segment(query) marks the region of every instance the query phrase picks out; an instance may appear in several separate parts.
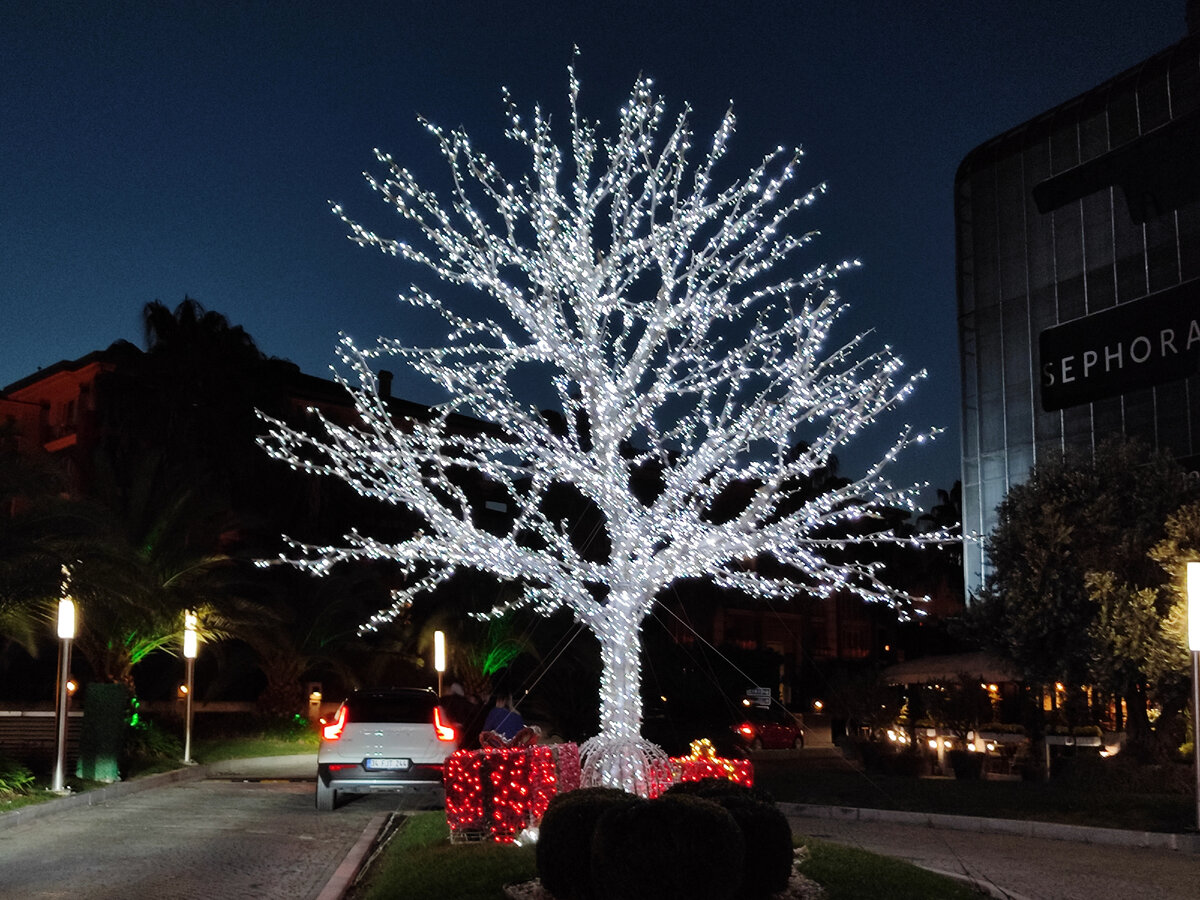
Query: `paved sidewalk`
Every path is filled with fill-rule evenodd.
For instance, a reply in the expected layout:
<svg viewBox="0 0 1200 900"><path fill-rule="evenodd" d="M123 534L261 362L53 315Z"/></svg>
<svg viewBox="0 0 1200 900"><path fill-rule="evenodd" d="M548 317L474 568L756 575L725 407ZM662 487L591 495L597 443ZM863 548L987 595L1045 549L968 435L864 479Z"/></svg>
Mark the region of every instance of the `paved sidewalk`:
<svg viewBox="0 0 1200 900"><path fill-rule="evenodd" d="M902 859L971 884L993 897L1009 900L1126 900L1143 897L1158 900L1193 900L1200 895L1200 836L1160 834L982 818L781 804L795 833Z"/></svg>

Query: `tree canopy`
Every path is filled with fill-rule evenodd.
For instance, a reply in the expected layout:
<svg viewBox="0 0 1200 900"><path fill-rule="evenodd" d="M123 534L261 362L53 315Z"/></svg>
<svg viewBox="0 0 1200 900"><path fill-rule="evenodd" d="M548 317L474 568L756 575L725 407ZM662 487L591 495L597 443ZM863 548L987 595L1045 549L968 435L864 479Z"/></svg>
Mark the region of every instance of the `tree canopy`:
<svg viewBox="0 0 1200 900"><path fill-rule="evenodd" d="M1026 482L1011 489L998 511L998 524L985 545L994 572L971 608L972 623L985 643L1016 663L1027 680L1036 683L1092 684L1128 700L1130 731L1145 732L1147 698L1177 706L1168 687L1173 678L1162 660L1179 657L1168 650L1174 639L1169 632L1169 613L1178 601L1168 586L1180 575L1163 568L1179 562L1166 547L1170 527L1181 540L1181 525L1170 525L1183 506L1200 497L1200 487L1167 453L1152 453L1139 442L1117 439L1102 443L1091 457L1077 454L1037 464Z"/></svg>

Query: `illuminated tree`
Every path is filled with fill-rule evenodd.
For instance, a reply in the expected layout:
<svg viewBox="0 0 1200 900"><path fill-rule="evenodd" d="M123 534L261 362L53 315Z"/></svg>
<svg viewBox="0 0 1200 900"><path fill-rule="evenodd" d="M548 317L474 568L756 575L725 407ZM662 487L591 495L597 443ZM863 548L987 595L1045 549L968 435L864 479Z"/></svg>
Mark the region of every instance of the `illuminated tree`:
<svg viewBox="0 0 1200 900"><path fill-rule="evenodd" d="M800 494L839 449L910 392L917 375L897 382L900 363L887 348L866 353L862 335L825 348L843 304L829 282L850 263L795 274L788 265L813 235L791 233L792 221L824 188L791 196L800 153L776 149L742 179L719 188L713 181L735 127L732 112L724 116L707 151L695 160L687 108L671 124L648 79L638 79L609 139L578 110L578 80L570 69L569 147L556 146L550 119L538 108L527 122L507 94L509 139L532 155L531 171L511 182L463 133L423 124L438 142L453 176L448 207L387 153L376 152L386 174L367 180L425 241L423 246L380 236L336 210L358 243L426 267L451 286L477 289L492 303L489 312L440 298L414 284L402 299L446 320L446 341L427 348L384 337L366 351L344 337L340 353L362 424L347 428L317 415L320 433L301 432L273 419L264 444L270 454L306 471L343 479L364 495L418 512L425 525L408 539L385 540L352 531L339 546L292 545L292 562L320 575L346 560L386 557L405 565L413 579L366 627L386 624L416 593L430 590L466 566L521 586L519 598L492 611L531 606L543 614L564 606L598 638L602 663L600 733L582 747L586 779L643 793L659 750L640 738L641 625L662 589L693 576L764 599L850 591L872 600L900 599L877 576L877 565L856 560L838 535L867 533L862 523L885 505L912 508L913 491L893 489L883 470L903 447L923 437L905 427L883 457L860 478L815 496ZM393 356L450 394L428 421L394 422L371 367L373 359ZM500 525L462 484L481 477L501 492L512 516ZM588 543L550 496L566 489L580 514L595 518L603 534ZM744 563L769 553L787 567L764 574ZM494 425L468 434L453 422L457 412ZM557 409L546 415L534 401L552 388ZM715 516L719 501L740 489L743 501ZM855 540L889 540L887 532Z"/></svg>

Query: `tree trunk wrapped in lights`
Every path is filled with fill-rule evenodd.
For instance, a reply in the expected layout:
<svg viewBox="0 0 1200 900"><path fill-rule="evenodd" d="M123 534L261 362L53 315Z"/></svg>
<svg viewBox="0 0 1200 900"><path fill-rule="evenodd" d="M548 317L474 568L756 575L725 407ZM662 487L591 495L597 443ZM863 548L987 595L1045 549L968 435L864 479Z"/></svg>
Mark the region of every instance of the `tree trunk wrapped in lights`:
<svg viewBox="0 0 1200 900"><path fill-rule="evenodd" d="M385 175L367 180L407 221L424 245L382 237L336 210L358 243L427 267L448 284L478 289L491 303L458 307L415 285L402 298L445 319L446 341L427 348L385 338L365 350L342 338L343 382L354 396L362 423L349 428L319 416L319 432L299 431L273 419L263 444L272 455L302 469L343 479L363 495L413 510L425 520L421 532L390 543L353 531L337 547L292 543L288 561L321 575L341 561L381 557L398 561L411 574L410 585L363 627L376 630L413 599L468 566L522 586L520 597L492 614L527 605L545 614L565 606L599 638L602 659L601 732L584 745L584 780L644 792L665 756L641 738L640 628L660 590L693 576L764 599L851 591L873 601L902 599L877 579L877 567L846 552L849 542L900 540L867 525L880 507L912 507L917 488L894 489L883 470L902 448L925 437L904 426L888 451L859 480L818 494L807 487L845 443L909 394L919 374L898 381L899 361L888 348L866 353L862 334L825 349L842 304L830 281L850 263L785 272L812 234L793 234L792 221L824 188L789 197L800 153L776 149L742 179L718 188L713 177L735 127L732 112L725 114L706 152L695 161L687 108L671 124L648 79L638 79L609 139L578 111L578 80L570 73L569 147L555 145L550 119L538 108L527 122L509 97L507 137L532 155L531 171L512 182L459 130L447 132L426 122L453 174L448 207L387 154L376 151ZM371 366L391 355L449 393L431 420L399 424L390 415ZM584 546L547 494L566 485L578 492L602 522L604 554ZM516 514L504 528L489 522L481 500L461 487L461 473L486 480ZM559 416L542 413L527 389L532 381L554 390ZM496 429L470 435L449 427L453 412L492 422ZM744 563L766 553L788 568L757 572ZM729 496L744 495L730 512Z"/></svg>

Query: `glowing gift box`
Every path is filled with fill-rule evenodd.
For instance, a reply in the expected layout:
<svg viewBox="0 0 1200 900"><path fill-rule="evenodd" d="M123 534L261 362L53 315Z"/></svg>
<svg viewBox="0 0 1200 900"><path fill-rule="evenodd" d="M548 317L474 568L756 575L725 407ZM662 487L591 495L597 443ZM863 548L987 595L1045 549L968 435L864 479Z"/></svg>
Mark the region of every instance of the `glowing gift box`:
<svg viewBox="0 0 1200 900"><path fill-rule="evenodd" d="M561 791L579 787L578 747L572 743L546 746L485 747L478 750L459 750L446 761L444 773L446 801L445 806L452 839L486 839L510 841L527 828L538 823L554 795Z"/></svg>
<svg viewBox="0 0 1200 900"><path fill-rule="evenodd" d="M702 739L690 743L691 755L684 757L671 757L671 764L675 780L682 782L700 781L706 779L726 779L748 787L753 785L753 766L749 759L730 759L717 756L715 749L709 740Z"/></svg>

